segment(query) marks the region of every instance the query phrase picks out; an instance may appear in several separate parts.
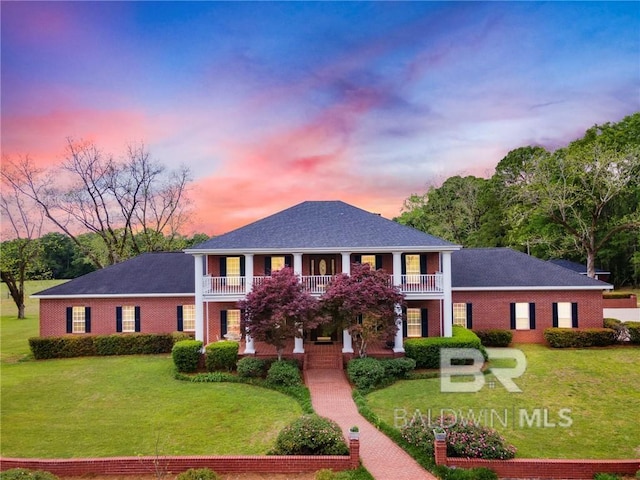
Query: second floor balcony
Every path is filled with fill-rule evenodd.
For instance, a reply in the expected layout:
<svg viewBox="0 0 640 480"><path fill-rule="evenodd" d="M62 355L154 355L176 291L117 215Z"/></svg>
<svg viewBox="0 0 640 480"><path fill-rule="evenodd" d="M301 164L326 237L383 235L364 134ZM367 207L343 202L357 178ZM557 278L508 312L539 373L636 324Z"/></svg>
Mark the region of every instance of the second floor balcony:
<svg viewBox="0 0 640 480"><path fill-rule="evenodd" d="M251 290L251 285L257 285L269 276L255 276L250 279L244 276L225 276L221 277L203 276L203 295L211 297L234 296L242 297ZM420 274L400 275L399 290L405 294L430 294L439 295L443 293L443 276L440 272L435 274ZM332 275L309 275L299 277L305 290L314 295L322 295L326 290L333 279ZM388 283L393 284L393 278L390 274Z"/></svg>

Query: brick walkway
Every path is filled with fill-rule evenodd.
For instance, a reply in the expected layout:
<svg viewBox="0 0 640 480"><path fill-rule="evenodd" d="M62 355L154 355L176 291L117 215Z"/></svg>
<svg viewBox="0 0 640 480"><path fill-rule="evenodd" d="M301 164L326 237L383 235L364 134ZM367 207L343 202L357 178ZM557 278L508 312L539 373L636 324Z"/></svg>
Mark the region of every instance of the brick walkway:
<svg viewBox="0 0 640 480"><path fill-rule="evenodd" d="M357 425L360 430L360 453L362 462L366 469L378 480L435 480L436 478L421 467L403 450L392 441L364 419L358 412L351 395L351 388L342 370L334 369L313 369L304 371L306 385L310 389L313 407L318 414L336 421L347 435L350 426Z"/></svg>

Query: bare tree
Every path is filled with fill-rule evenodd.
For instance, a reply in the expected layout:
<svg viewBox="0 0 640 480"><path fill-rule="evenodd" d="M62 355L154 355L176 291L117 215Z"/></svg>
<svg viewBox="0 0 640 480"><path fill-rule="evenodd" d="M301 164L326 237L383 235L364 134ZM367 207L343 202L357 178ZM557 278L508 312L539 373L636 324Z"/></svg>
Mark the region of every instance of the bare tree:
<svg viewBox="0 0 640 480"><path fill-rule="evenodd" d="M2 187L0 194L0 210L2 214L3 242L0 252L0 277L6 284L13 300L18 310L18 319L25 319L25 291L24 286L25 274L29 266L37 259L40 245L38 240L41 234L44 216L41 209L28 197L21 193L28 179L24 177L23 172L28 171L35 176L39 175L41 171L36 169L29 157L25 157L15 163L4 156L0 170L0 183Z"/></svg>
<svg viewBox="0 0 640 480"><path fill-rule="evenodd" d="M190 171L185 166L176 172L167 172L162 164L153 161L143 145L129 146L123 160L118 160L100 150L91 142L77 142L67 138L66 156L62 164L45 179L36 176L27 169L20 173L28 180L20 191L39 205L47 218L58 228L70 237L96 267L101 268L107 264L113 264L140 253L165 248L166 234L170 240L175 237L178 230L188 219L188 212L185 205L185 197L190 179ZM79 235L88 231L97 234L104 245L106 252L106 260L78 239Z"/></svg>

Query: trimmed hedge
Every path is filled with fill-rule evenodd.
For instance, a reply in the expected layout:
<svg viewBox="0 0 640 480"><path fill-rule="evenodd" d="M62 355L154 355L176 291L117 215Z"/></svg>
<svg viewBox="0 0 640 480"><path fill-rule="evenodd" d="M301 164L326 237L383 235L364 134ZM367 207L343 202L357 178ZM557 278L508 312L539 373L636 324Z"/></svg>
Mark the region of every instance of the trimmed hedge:
<svg viewBox="0 0 640 480"><path fill-rule="evenodd" d="M239 343L234 341L220 341L208 345L206 348L206 367L209 372L212 372L217 370L232 371L236 366L238 358Z"/></svg>
<svg viewBox="0 0 640 480"><path fill-rule="evenodd" d="M483 346L488 347L508 347L512 340L513 336L511 330L497 329L488 329L486 330L475 330L474 332L479 338Z"/></svg>
<svg viewBox="0 0 640 480"><path fill-rule="evenodd" d="M634 344L640 344L640 322L633 322L625 322L624 325L628 330L629 334L630 342Z"/></svg>
<svg viewBox="0 0 640 480"><path fill-rule="evenodd" d="M138 333L134 334L92 335L72 335L57 337L29 337L29 345L35 359L39 360L44 359L82 357L80 356L97 356L170 353L174 344L174 336L170 334L145 334Z"/></svg>
<svg viewBox="0 0 640 480"><path fill-rule="evenodd" d="M266 363L264 360L253 357L244 357L237 362L237 371L239 376L246 378L261 378L265 376L266 367Z"/></svg>
<svg viewBox="0 0 640 480"><path fill-rule="evenodd" d="M634 294L631 292L611 292L609 293L603 293L603 299L626 299L630 298Z"/></svg>
<svg viewBox="0 0 640 480"><path fill-rule="evenodd" d="M616 340L616 332L609 328L548 328L544 330L544 337L551 347L556 348L578 348L608 346L614 344Z"/></svg>
<svg viewBox="0 0 640 480"><path fill-rule="evenodd" d="M279 433L274 446L272 450L267 453L270 455L348 455L349 451L340 428L337 423L329 419L313 414L311 415L304 415L287 426Z"/></svg>
<svg viewBox="0 0 640 480"><path fill-rule="evenodd" d="M268 371L266 380L268 384L276 386L282 386L286 387L300 385L302 382L297 364L292 363L288 361L281 361L283 360L273 362Z"/></svg>
<svg viewBox="0 0 640 480"><path fill-rule="evenodd" d="M411 338L404 341L405 357L415 359L417 368L440 369L440 348L467 348L480 350L485 359L488 358L485 350L478 336L472 331L460 326L453 325L453 337L443 337Z"/></svg>
<svg viewBox="0 0 640 480"><path fill-rule="evenodd" d="M179 372L188 373L195 372L198 367L203 342L195 340L185 340L175 343L172 349L172 358L176 367Z"/></svg>
<svg viewBox="0 0 640 480"><path fill-rule="evenodd" d="M400 358L380 360L368 357L352 359L347 365L347 373L350 380L358 389L366 392L378 387L385 386L399 379L407 378L411 372L415 369L416 364L415 360L406 357Z"/></svg>

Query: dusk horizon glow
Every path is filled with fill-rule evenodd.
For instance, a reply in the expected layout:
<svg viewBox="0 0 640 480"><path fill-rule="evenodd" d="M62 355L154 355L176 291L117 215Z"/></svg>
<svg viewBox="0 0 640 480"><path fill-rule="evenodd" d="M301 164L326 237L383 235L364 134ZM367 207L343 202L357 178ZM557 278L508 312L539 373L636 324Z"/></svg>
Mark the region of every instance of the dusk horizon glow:
<svg viewBox="0 0 640 480"><path fill-rule="evenodd" d="M388 218L399 215L404 199L454 175L488 176L509 150L533 144L554 150L580 137L592 125L618 121L640 109L640 2L87 2L1 2L1 144L3 157L29 156L41 167L61 161L68 138L92 141L103 151L119 156L129 143L143 142L154 159L172 169L187 164L195 177L190 198L196 211L190 230L216 236L306 200L341 200Z"/></svg>

